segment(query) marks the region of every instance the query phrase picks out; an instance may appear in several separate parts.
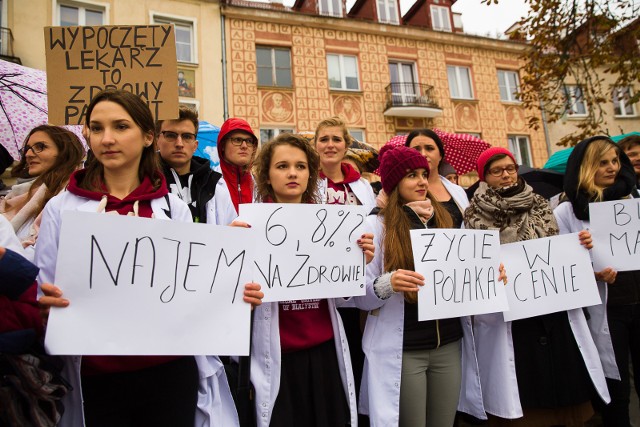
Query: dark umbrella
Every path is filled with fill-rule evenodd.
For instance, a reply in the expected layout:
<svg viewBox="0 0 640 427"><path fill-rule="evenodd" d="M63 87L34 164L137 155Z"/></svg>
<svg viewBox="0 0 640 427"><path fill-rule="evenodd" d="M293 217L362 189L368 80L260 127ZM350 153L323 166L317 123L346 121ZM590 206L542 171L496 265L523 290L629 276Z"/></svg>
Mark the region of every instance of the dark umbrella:
<svg viewBox="0 0 640 427"><path fill-rule="evenodd" d="M553 170L532 168L525 165L519 166L518 175L520 176L532 187L533 191L548 200L563 191L563 185L564 175ZM469 198L471 198L477 189L480 181L478 181L465 190Z"/></svg>

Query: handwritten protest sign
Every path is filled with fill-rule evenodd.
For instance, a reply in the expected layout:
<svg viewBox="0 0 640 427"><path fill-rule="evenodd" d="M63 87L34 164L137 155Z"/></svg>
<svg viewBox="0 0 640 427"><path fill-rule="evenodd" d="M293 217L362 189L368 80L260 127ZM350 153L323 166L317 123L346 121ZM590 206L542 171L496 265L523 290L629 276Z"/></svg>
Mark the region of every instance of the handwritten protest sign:
<svg viewBox="0 0 640 427"><path fill-rule="evenodd" d="M44 27L46 60L49 122L55 124L83 124L87 107L96 94L104 89L121 89L134 93L146 101L155 119L173 119L178 117L178 93L175 82L177 66L174 28L170 25L143 25L139 26L86 26Z"/></svg>
<svg viewBox="0 0 640 427"><path fill-rule="evenodd" d="M640 270L640 199L623 200L595 203L589 203L590 219L590 230L593 240L593 269L598 272L609 266L618 271Z"/></svg>
<svg viewBox="0 0 640 427"><path fill-rule="evenodd" d="M264 301L277 301L355 296L365 294L365 261L363 253L356 243L364 231L363 225L367 210L361 206L318 205L294 204L241 204L240 209L240 218L252 225L252 229L256 230L254 275L253 280L261 284L265 295Z"/></svg>
<svg viewBox="0 0 640 427"><path fill-rule="evenodd" d="M122 216L70 211L63 214L55 282L70 302L67 308L52 310L49 318L45 346L53 354L114 355L249 355L250 306L243 301L244 284L250 282L252 255L249 243L254 233L247 229Z"/></svg>
<svg viewBox="0 0 640 427"><path fill-rule="evenodd" d="M503 313L504 321L509 321L578 308L600 304L601 301L595 280L588 251L579 244L578 233L506 244L501 247L501 258L507 270L509 280L506 287L509 309Z"/></svg>
<svg viewBox="0 0 640 427"><path fill-rule="evenodd" d="M418 317L419 321L458 317L468 315L497 312L508 309L503 283L498 281L499 271L499 240L497 230L477 230L429 229L427 230L411 230L411 234L415 271L425 276L425 285L418 293Z"/></svg>

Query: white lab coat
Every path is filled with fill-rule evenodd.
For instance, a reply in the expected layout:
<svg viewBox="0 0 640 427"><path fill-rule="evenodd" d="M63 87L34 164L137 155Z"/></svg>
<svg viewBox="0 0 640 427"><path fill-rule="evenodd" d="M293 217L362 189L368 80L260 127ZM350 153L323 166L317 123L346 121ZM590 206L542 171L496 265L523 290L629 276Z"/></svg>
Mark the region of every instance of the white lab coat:
<svg viewBox="0 0 640 427"><path fill-rule="evenodd" d="M238 426L238 418L222 364L216 356L195 356L199 371L200 383L198 389L198 400L196 409L195 426L201 427L212 426ZM68 192L63 192L50 200L45 207L35 255L35 263L40 269L38 283L55 283L55 270L57 258L62 212L68 210L90 212L97 212L99 201L87 199ZM84 425L83 402L80 377L81 356L66 356L63 376L69 381L73 388L62 400L66 411L59 424L60 427L75 427ZM170 194L169 198L172 221L192 222L190 210L178 197ZM164 210L169 209L165 197L151 200L151 205L155 218L161 220L169 220Z"/></svg>
<svg viewBox="0 0 640 427"><path fill-rule="evenodd" d="M379 426L397 426L399 421L400 388L402 364L404 313L404 298L402 293L393 294L388 300L382 300L376 296L373 287L374 280L385 273L381 238L383 234L384 227L381 216L369 215L366 221L366 230L374 233L375 256L372 262L368 264L366 282L367 289L366 296L354 297L357 308L369 311L363 339L363 347L366 357L360 394L360 413L369 415L372 427ZM486 420L486 415L483 407L482 394L474 343L472 326L470 317L462 317L461 321L464 335L462 339L462 380L458 410Z"/></svg>
<svg viewBox="0 0 640 427"><path fill-rule="evenodd" d="M370 184L366 179L362 178L358 180L347 184L360 203L367 208L368 213L374 208L376 207L376 197ZM326 203L328 180L327 178L320 178L318 181L318 191L321 203Z"/></svg>
<svg viewBox="0 0 640 427"><path fill-rule="evenodd" d="M597 282L602 303L595 306L587 307L590 317L588 324L592 336L598 351L604 373L607 378L619 380L620 378L608 326L607 313L606 307L608 286L605 282ZM554 214L559 226L560 234L574 233L589 228L589 222L579 220L575 215L572 204L568 202L563 202L554 210Z"/></svg>
<svg viewBox="0 0 640 427"><path fill-rule="evenodd" d="M207 210L207 224L228 225L236 219L238 215L233 204L227 184L222 177L217 181L214 197L208 201L206 206Z"/></svg>
<svg viewBox="0 0 640 427"><path fill-rule="evenodd" d="M265 427L269 426L275 403L279 391L281 372L281 354L279 324L279 312L278 303L265 303L255 308L252 339L251 360L251 379L255 389L255 398L257 422L258 426ZM341 304L343 299L327 299L332 324L337 357L346 398L349 404L350 412L351 426L357 426L357 415L355 387L348 344L341 319L336 308L336 303Z"/></svg>

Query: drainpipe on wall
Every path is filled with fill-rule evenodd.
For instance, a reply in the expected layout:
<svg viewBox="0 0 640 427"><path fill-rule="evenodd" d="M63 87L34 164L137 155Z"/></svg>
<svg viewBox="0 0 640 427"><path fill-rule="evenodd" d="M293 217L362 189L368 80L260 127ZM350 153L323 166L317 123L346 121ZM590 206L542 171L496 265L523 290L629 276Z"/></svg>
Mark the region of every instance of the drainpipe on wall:
<svg viewBox="0 0 640 427"><path fill-rule="evenodd" d="M546 112L543 104L541 100L540 103L540 109L542 118L543 128L547 149L548 156L549 158L552 154L551 144L550 139L547 122L546 116Z"/></svg>
<svg viewBox="0 0 640 427"><path fill-rule="evenodd" d="M223 101L223 119L226 121L229 117L228 104L227 95L228 97L227 77L227 73L226 44L226 40L225 17L221 14L221 47L222 53L221 57L222 69Z"/></svg>

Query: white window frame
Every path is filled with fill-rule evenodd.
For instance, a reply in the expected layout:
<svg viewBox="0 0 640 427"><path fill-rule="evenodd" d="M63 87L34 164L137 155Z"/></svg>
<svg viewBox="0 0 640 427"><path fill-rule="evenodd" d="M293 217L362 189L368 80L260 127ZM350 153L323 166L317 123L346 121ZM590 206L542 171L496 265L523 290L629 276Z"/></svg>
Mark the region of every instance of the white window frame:
<svg viewBox="0 0 640 427"><path fill-rule="evenodd" d="M351 136L360 142L366 142L366 133L365 129L359 128L351 128L347 130ZM357 132L362 134L362 139L360 139L356 138L353 134L353 132Z"/></svg>
<svg viewBox="0 0 640 427"><path fill-rule="evenodd" d="M197 39L198 32L197 19L192 17L182 16L155 11L149 11L150 22L153 24L171 24L191 27L191 61L181 61L178 57L178 63L198 65L198 37Z"/></svg>
<svg viewBox="0 0 640 427"><path fill-rule="evenodd" d="M563 88L565 99L565 113L571 117L586 117L588 114L588 107L584 100L582 89L579 85L565 85ZM582 105L584 109L584 112L578 112L578 105ZM580 88L581 92L580 97L576 96L576 89Z"/></svg>
<svg viewBox="0 0 640 427"><path fill-rule="evenodd" d="M293 80L292 59L291 49L287 47L276 47L272 46L256 45L256 56L258 49L269 49L271 58L271 69L272 83L275 82L275 84L268 85L266 86L272 87L276 87L289 88L293 87ZM290 85L284 85L278 84L276 77L276 68L285 69L282 67L277 67L275 59L275 50L287 50L289 53L289 68L288 66ZM256 60L256 74L258 66ZM265 86L261 85L258 81L258 86ZM258 79L258 76L255 77Z"/></svg>
<svg viewBox="0 0 640 427"><path fill-rule="evenodd" d="M408 82L403 81L404 75L401 71L401 67L399 67L398 71L399 80L401 81L395 82L391 81L392 97L399 97L403 104L408 104L415 103L416 99L421 95L420 90L417 85L418 85L416 69L416 65L415 62L395 60L391 59L389 62L389 67L393 65L398 66L407 65L411 67L412 81ZM400 92L393 92L393 83L399 83ZM408 86L405 84L413 84L411 90L407 90ZM389 72L390 76L391 72Z"/></svg>
<svg viewBox="0 0 640 427"><path fill-rule="evenodd" d="M353 91L361 91L360 81L360 77L358 59L357 55L352 55L333 53L327 53L327 58L330 56L337 56L339 60L339 69L340 73L341 85L339 88L335 88L331 87L329 82L330 90ZM346 78L344 64L344 57L351 57L355 58L355 64L357 83L358 87L354 89L350 89L346 87ZM329 62L327 59L327 67L329 66ZM327 76L329 76L329 70L327 70Z"/></svg>
<svg viewBox="0 0 640 427"><path fill-rule="evenodd" d="M498 78L498 84L499 88L504 87L507 95L507 99L502 97L502 91L500 94L501 101L508 102L521 102L515 97L514 92L518 92L520 88L519 73L513 70L497 70ZM516 83L516 87L511 87L511 83L509 77L510 75L515 76ZM504 80L505 84L503 85L500 84L500 74L504 74Z"/></svg>
<svg viewBox="0 0 640 427"><path fill-rule="evenodd" d="M625 87L615 87L612 92L612 100L614 107L614 116L618 118L637 117L636 104L628 104L628 100L624 98L619 98L619 92L622 90L627 90L629 94L629 98L633 96L633 89L629 86ZM617 114L615 111L617 101L620 109L621 114ZM632 113L627 113L627 107L631 107Z"/></svg>
<svg viewBox="0 0 640 427"><path fill-rule="evenodd" d="M432 29L437 31L441 31L452 32L451 23L450 11L448 7L431 5L430 7L432 24Z"/></svg>
<svg viewBox="0 0 640 427"><path fill-rule="evenodd" d="M455 72L455 83L457 87L455 88L458 92L458 96L454 95L454 89L451 85L451 82L449 82L450 88L450 94L451 98L456 99L474 99L474 91L472 79L471 74L471 68L467 66L457 65L447 65L447 78L448 76L448 72L450 68L453 68ZM471 92L470 97L463 96L461 89L462 85L461 74L462 70L466 70L466 74L468 78L469 86Z"/></svg>
<svg viewBox="0 0 640 427"><path fill-rule="evenodd" d="M52 26L60 26L60 6L65 6L77 8L82 11L86 11L86 9L95 10L100 10L103 14L103 21L102 25L109 25L110 5L109 3L89 0L78 1L72 0L52 0L52 10L56 12L52 14ZM85 25L85 13L79 13L79 25Z"/></svg>
<svg viewBox="0 0 640 427"><path fill-rule="evenodd" d="M319 14L321 15L337 17L343 17L342 4L342 0L337 0L339 5L337 11L333 10L334 4L333 0L318 0L318 6ZM326 3L327 6L326 11L323 6L323 3Z"/></svg>
<svg viewBox="0 0 640 427"><path fill-rule="evenodd" d="M399 24L399 17L397 1L395 0L376 0L376 5L378 17L378 21L381 23ZM380 8L382 2L384 9L384 14L389 16L386 20L382 18ZM394 16L392 20L390 11Z"/></svg>
<svg viewBox="0 0 640 427"><path fill-rule="evenodd" d="M513 153L516 160L519 165L524 165L528 166L533 167L533 161L529 136L525 135L508 135L508 146L509 150ZM526 147L526 156L529 161L524 163L522 154L521 145L522 142L524 142Z"/></svg>
<svg viewBox="0 0 640 427"><path fill-rule="evenodd" d="M282 133L295 133L295 129L294 128L282 127L271 127L268 126L264 127L260 127L259 130L260 139L259 137L259 143L261 146L264 142L265 143L269 141L262 141L262 131L272 131L273 133L269 140L276 137L277 136Z"/></svg>

